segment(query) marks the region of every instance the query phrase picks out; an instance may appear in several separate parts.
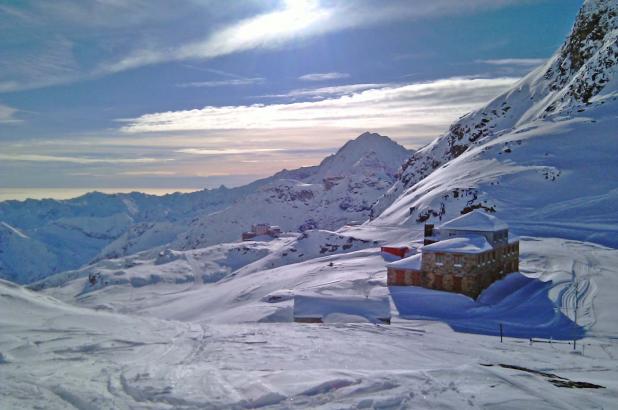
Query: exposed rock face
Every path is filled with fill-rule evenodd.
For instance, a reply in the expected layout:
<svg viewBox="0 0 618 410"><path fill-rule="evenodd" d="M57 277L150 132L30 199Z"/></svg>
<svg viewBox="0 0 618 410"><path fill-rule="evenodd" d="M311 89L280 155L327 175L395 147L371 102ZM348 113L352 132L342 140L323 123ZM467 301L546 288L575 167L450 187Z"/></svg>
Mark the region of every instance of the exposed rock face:
<svg viewBox="0 0 618 410"><path fill-rule="evenodd" d="M512 90L496 98L483 108L466 115L452 125L447 133L411 156L403 166L399 180L374 207L374 214L379 215L406 190L425 178L437 169L466 152L470 147L483 144L523 124L539 120L578 116L596 105L601 105L611 98L615 86L618 57L618 2L614 0L587 0L577 16L572 31L562 46L551 59L528 75L514 86Z"/></svg>

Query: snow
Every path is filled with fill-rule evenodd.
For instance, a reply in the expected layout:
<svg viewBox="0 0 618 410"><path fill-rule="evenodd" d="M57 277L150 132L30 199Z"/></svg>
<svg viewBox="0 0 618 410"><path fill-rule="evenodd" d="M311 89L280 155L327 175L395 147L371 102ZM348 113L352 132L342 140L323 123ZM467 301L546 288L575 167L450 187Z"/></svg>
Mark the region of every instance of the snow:
<svg viewBox="0 0 618 410"><path fill-rule="evenodd" d="M365 221L370 217L371 205L395 182L397 170L411 152L387 137L378 134L366 133L347 143L335 154L328 157L318 166L282 171L272 176L238 188L228 189L224 187L185 194L178 193L159 197L137 193L108 195L94 192L75 199L60 201L52 200L0 201L0 219L5 225L0 226L31 238L30 245L24 246L23 242L7 241L0 256L0 276L24 283L29 283L55 273L75 269L94 261L117 258L154 248L192 249L239 240L241 233L260 221L268 221L280 227L283 231L296 232L317 228L335 230L352 221ZM14 263L14 259L24 259L30 256L42 262ZM34 252L24 252L30 246Z"/></svg>
<svg viewBox="0 0 618 410"><path fill-rule="evenodd" d="M440 229L476 231L485 231L483 232L504 230L508 229L508 225L494 216L478 210L473 211L453 219L439 226Z"/></svg>
<svg viewBox="0 0 618 410"><path fill-rule="evenodd" d="M353 140L348 142L335 154L324 159L320 165L320 169L315 178L317 180L349 175L351 169L355 169L359 172L371 173L380 172L392 173L409 157L410 152L398 144L387 137L376 133L365 132Z"/></svg>
<svg viewBox="0 0 618 410"><path fill-rule="evenodd" d="M481 253L492 250L493 248L489 243L484 236L470 236L468 237L462 237L443 240L432 244L426 245L422 248L422 252L447 252L467 254L474 254Z"/></svg>
<svg viewBox="0 0 618 410"><path fill-rule="evenodd" d="M420 271L422 262L422 255L423 254L419 253L412 256L387 264L386 266L390 268L401 269L406 269Z"/></svg>
<svg viewBox="0 0 618 410"><path fill-rule="evenodd" d="M618 395L616 363L618 326L612 308L618 284L615 267L618 263L618 251L596 245L556 239L522 238L522 274L493 285L475 308L472 299L425 289L439 302L423 306L420 293L397 296L397 287L389 289L396 306L403 298L412 310L423 308L423 314L442 309L442 317L434 316L432 320L401 320L394 309L392 326L361 323L360 316L336 313L325 317L325 322L344 320L349 323L299 324L289 322L255 323L245 311L244 322L188 321L161 320L145 314L129 316L66 305L60 301L6 282L0 282L0 321L1 384L0 407L5 408L148 408L406 408L507 408L514 404L528 408L612 408ZM175 295L188 309L209 310L214 315L235 307L234 297L217 299L221 312L195 302L198 295L205 301L232 284L240 292L274 282L273 287L290 289L290 276L311 296L318 288L339 295L343 290L354 291L355 276L377 268L382 263L376 248L371 257L362 251L256 272L218 284L205 284ZM549 317L549 307L541 309L540 316L529 313L542 306L542 298L570 300L561 289L567 282L574 257L586 254L591 269L582 273L601 285L580 294L581 310L593 305L595 318L581 317L588 334L578 344L579 355L574 355L569 344L530 343L526 340L482 335L458 332L453 329L496 335L499 321L508 335L528 325L537 330L561 329L560 322ZM165 311L174 308L162 294L178 286L161 282L132 290L137 303L145 303L157 296ZM531 372L553 373L562 378L602 385L603 389L575 389L555 387L545 375ZM260 291L244 300L254 312L261 303L272 305L291 302L259 302ZM526 280L537 276L546 288L539 291ZM109 287L92 293L102 301L111 296L102 294ZM515 292L517 303L509 294L517 287L526 291ZM372 286L383 287L384 267L380 281ZM492 315L490 306L496 304L498 312ZM337 276L345 282L332 283Z"/></svg>
<svg viewBox="0 0 618 410"><path fill-rule="evenodd" d="M614 408L618 397L618 320L615 314L618 256L616 246L618 189L614 60L605 54L615 47L617 1L586 1L573 31L578 32L547 64L523 79L514 89L456 123L446 135L412 155L392 189L388 189L395 176L393 159L409 155L379 135L365 133L318 166L283 172L238 190L224 189L155 199L139 194L110 196L94 193L69 201L0 202L1 275L25 282L65 265L58 258L75 253L72 263L96 256L98 260L78 269L49 276L28 289L0 279L0 408L66 409L343 408ZM465 209L483 209L504 219L520 237L520 270L490 285L476 301L463 295L415 287L386 286L386 265L379 246L385 243L419 243L423 223L456 217ZM302 223L304 233L289 233L268 241L238 242L240 232L259 220L272 220L288 231ZM489 245L473 237L452 239L424 247L479 249ZM368 216L370 202L383 194L372 221L351 227L344 224ZM324 324L293 323L294 316L321 316ZM603 37L580 31L592 19ZM395 263L418 266L420 254ZM392 319L391 325L375 324L383 314ZM594 94L586 102L580 93L592 90ZM318 225L340 230L310 229Z"/></svg>
<svg viewBox="0 0 618 410"><path fill-rule="evenodd" d="M192 249L235 240L257 221L267 221L290 233L314 229L337 230L352 221L366 221L371 216L371 206L395 181L398 168L410 152L383 135L366 133L347 143L335 154L324 159L319 166L280 171L257 189L219 212L205 215L192 223L190 228L181 235L170 245L178 249Z"/></svg>
<svg viewBox="0 0 618 410"><path fill-rule="evenodd" d="M405 226L410 227L425 223L439 223L475 209L482 209L503 220L519 235L561 237L618 247L616 232L618 228L618 169L615 165L618 154L618 146L615 142L615 130L618 126L616 94L618 87L618 12L618 2L586 2L568 39L549 61L526 76L509 91L497 97L482 108L463 117L451 126L449 132L414 153L404 166L399 179L373 208L376 218L369 223L380 227Z"/></svg>
<svg viewBox="0 0 618 410"><path fill-rule="evenodd" d="M1 225L8 229L12 232L18 236L23 239L30 239L28 236L23 233L18 229L4 222L0 222L0 226Z"/></svg>
<svg viewBox="0 0 618 410"><path fill-rule="evenodd" d="M315 293L296 293L294 297L294 319L323 319L329 323L334 323L339 321L346 323L351 318L355 322L357 317L364 318L364 321L368 321L374 323L378 323L382 320L390 320L390 300L387 295L357 296Z"/></svg>

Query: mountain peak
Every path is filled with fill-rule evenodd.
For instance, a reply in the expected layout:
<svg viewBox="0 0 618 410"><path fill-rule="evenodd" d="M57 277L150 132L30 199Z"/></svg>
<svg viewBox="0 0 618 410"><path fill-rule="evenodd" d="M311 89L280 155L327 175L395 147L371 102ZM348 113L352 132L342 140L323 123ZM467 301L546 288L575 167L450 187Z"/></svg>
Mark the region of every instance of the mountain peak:
<svg viewBox="0 0 618 410"><path fill-rule="evenodd" d="M388 137L377 133L365 132L356 138L347 142L334 154L324 159L320 165L321 173L321 177L330 177L350 174L352 170L361 166L373 166L384 169L389 173L394 174L402 163L410 156L411 152Z"/></svg>
<svg viewBox="0 0 618 410"><path fill-rule="evenodd" d="M378 133L373 133L369 131L366 131L358 136L356 139L357 140L361 140L374 139L372 138L379 139L389 139L389 138Z"/></svg>

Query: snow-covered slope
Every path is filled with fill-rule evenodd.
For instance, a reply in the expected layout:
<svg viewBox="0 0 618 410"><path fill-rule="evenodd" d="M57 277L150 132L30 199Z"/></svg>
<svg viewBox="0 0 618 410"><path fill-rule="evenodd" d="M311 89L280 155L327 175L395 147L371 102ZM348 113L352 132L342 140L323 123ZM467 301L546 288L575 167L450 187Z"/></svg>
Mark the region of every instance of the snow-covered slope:
<svg viewBox="0 0 618 410"><path fill-rule="evenodd" d="M19 281L18 271L36 275L37 272L44 271L49 271L50 267L58 266L57 256L50 252L45 245L37 240L30 237L18 229L4 222L0 222L0 277L15 281Z"/></svg>
<svg viewBox="0 0 618 410"><path fill-rule="evenodd" d="M462 295L413 287L385 287L386 266L375 241L406 244L417 235L420 222L448 217L473 208L493 209L518 230L608 242L616 232L615 172L613 77L585 104L579 85L563 93L570 79L553 91L545 74L524 80L522 89L496 99L513 105L503 116L491 113L490 127L474 141L483 109L459 122L472 127L459 138L452 131L413 157L396 186L382 202L382 214L376 221L335 231L315 230L286 234L274 240L222 243L196 249L156 248L110 260L106 258L79 270L54 275L32 286L36 293L0 279L0 408L146 408L159 409L282 408L480 408L614 408L618 396L616 295L618 291L618 250L595 244L561 238L521 237L521 273L514 273L488 287L477 302ZM343 197L355 202L380 190L366 188L392 176L379 152L358 154L353 142L317 167L284 172L217 214L200 218L184 245L204 246L217 229L230 230L262 217L275 224L283 214L293 218L312 217L310 205L325 205L322 224L367 212L338 207ZM295 294L313 295L302 303L323 300L322 310L360 300L382 300L390 294L393 322L390 326L356 323L314 325L291 323ZM122 210L88 216L64 215L52 218L58 226L96 238L117 235L125 220ZM164 221L139 218L137 203L131 203L129 216L136 222L125 236L119 255L158 245L156 230L170 232ZM0 239L23 254L39 240L3 213ZM614 11L597 9L616 3L587 1L577 25L596 31ZM556 108L538 110L528 91L532 85ZM573 80L573 62L557 64ZM553 338L552 343L527 341L528 337ZM578 338L576 354L566 340ZM423 168L433 158L441 164ZM367 145L378 139L365 135ZM502 327L506 338L495 337ZM362 186L349 190L359 179ZM507 112L519 114L507 120Z"/></svg>
<svg viewBox="0 0 618 410"><path fill-rule="evenodd" d="M108 195L94 192L72 200L12 201L0 202L0 260L0 276L22 283L28 283L54 273L77 268L88 262L127 255L174 242L178 248L191 248L235 240L254 223L264 221L281 224L284 229L295 232L307 228L335 229L351 221L368 219L371 204L393 184L397 170L411 152L388 138L377 134L366 133L349 142L334 155L327 158L318 166L282 171L271 177L256 181L243 187L228 189L224 187L187 194L175 194L158 197L139 193ZM14 232L22 232L24 237L19 237Z"/></svg>
<svg viewBox="0 0 618 410"><path fill-rule="evenodd" d="M288 323L197 324L128 316L74 307L0 280L0 320L0 407L8 409L93 409L192 409L295 408L479 408L612 408L618 391L614 344L588 341L585 355L573 355L569 345L536 343L532 346L508 338L501 344L499 338L457 333L438 323L413 321L384 326L359 323L353 324L303 325ZM572 386L593 387L592 383L602 388L564 388Z"/></svg>
<svg viewBox="0 0 618 410"><path fill-rule="evenodd" d="M0 201L0 230L3 237L0 248L0 277L9 278L20 283L28 283L54 273L81 266L94 258L106 247L119 238L134 239L137 235L130 235L141 229L145 239L142 244L125 241L127 251L144 249L144 243L148 247L163 244L170 240L169 231L186 225L187 221L202 212L211 212L221 209L253 188L253 184L240 188L232 189L222 188L186 194L173 194L160 197L138 193L108 195L95 192L70 200L50 200ZM17 238L14 232L21 232L23 237Z"/></svg>
<svg viewBox="0 0 618 410"><path fill-rule="evenodd" d="M107 287L124 286L139 288L147 285L166 284L183 285L189 283L189 289L198 285L211 284L260 271L302 262L308 260L338 254L345 253L376 246L377 242L369 241L321 230L311 230L303 233L287 234L271 241L251 241L220 244L194 250L182 251L167 249L160 251L151 250L121 258L109 260L103 260L74 271L69 271L53 275L31 285L32 289L39 290L51 288L62 288L59 293L53 292L66 300L81 299L91 301L91 293ZM96 278L94 285L87 280L92 277ZM118 289L109 289L112 293Z"/></svg>
<svg viewBox="0 0 618 410"><path fill-rule="evenodd" d="M373 212L380 215L373 223L377 225L412 225L448 219L470 210L480 208L496 213L520 233L543 236L559 236L592 241L613 246L618 246L618 149L616 130L618 126L618 42L618 1L586 1L578 16L572 32L558 52L544 65L535 70L519 82L508 92L498 97L482 108L465 116L451 126L449 132L414 154L406 163L400 179L376 205Z"/></svg>
<svg viewBox="0 0 618 410"><path fill-rule="evenodd" d="M266 222L281 226L284 231L296 232L314 228L334 230L354 221L363 222L371 216L371 205L388 190L396 178L397 171L410 152L388 138L378 134L364 133L356 139L348 142L335 154L325 159L319 166L292 171L282 171L271 178L269 182L261 186L254 192L240 199L224 210L204 216L193 222L190 230L180 236L173 246L180 249L193 249L218 243L237 240L255 222Z"/></svg>

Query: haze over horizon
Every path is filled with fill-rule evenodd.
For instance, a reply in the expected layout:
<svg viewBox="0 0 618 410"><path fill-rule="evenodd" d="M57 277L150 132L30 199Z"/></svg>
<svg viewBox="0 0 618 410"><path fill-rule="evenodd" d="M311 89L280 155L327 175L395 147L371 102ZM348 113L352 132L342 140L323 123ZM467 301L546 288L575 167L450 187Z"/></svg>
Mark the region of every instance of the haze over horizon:
<svg viewBox="0 0 618 410"><path fill-rule="evenodd" d="M517 80L550 57L568 33L582 1L453 0L380 2L369 0L353 2L318 0L215 2L185 1L172 4L163 0L118 2L62 0L51 2L0 2L1 49L0 78L0 200L49 197L63 198L94 190L109 192L137 190L154 193L194 190L208 187L241 185L284 169L316 164L365 130L387 135L408 148L421 147L448 129L450 123L511 87Z"/></svg>

